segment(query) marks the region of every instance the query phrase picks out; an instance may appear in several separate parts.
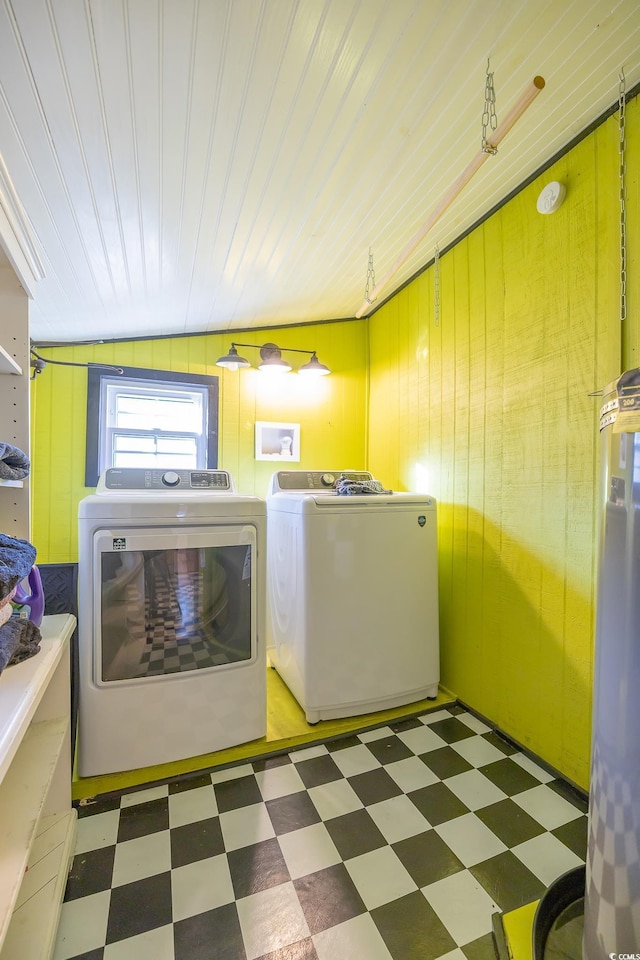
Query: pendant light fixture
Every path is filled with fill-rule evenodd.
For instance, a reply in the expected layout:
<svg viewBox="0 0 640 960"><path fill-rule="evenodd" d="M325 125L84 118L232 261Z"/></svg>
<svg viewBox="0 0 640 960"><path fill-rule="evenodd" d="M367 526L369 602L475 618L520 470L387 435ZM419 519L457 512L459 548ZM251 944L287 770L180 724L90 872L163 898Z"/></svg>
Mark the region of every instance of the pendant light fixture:
<svg viewBox="0 0 640 960"><path fill-rule="evenodd" d="M315 352L314 351L309 361L300 367L298 372L301 373L319 376L330 374L330 369L319 361Z"/></svg>
<svg viewBox="0 0 640 960"><path fill-rule="evenodd" d="M216 365L232 370L251 367L251 362L238 355L237 347L257 349L260 351L260 362L257 368L264 372L276 374L290 372L292 368L291 364L283 358L282 353L295 352L309 355L310 359L297 369L300 374L320 376L330 374L330 369L319 361L315 351L292 348L280 348L274 343L269 342L261 345L232 342L228 354L221 357L216 361Z"/></svg>
<svg viewBox="0 0 640 960"><path fill-rule="evenodd" d="M242 367L250 367L251 365L249 361L239 356L237 352L235 344L232 343L229 352L226 356L219 358L216 362L217 365L225 367L230 370L237 370Z"/></svg>
<svg viewBox="0 0 640 960"><path fill-rule="evenodd" d="M282 358L281 350L274 343L268 343L260 347L260 353L261 361L258 368L262 371L274 374L285 373L290 372L292 368L290 364Z"/></svg>

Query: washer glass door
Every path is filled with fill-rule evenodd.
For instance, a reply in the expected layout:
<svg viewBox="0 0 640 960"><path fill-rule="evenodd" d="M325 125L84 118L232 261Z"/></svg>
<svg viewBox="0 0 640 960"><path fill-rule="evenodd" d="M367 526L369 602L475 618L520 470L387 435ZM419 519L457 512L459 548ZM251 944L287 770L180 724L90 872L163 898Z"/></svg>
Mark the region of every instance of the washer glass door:
<svg viewBox="0 0 640 960"><path fill-rule="evenodd" d="M252 565L256 539L254 526L197 528L137 528L99 530L94 536L95 618L94 682L100 685L164 677L189 671L226 668L252 660L256 655L255 618L255 593Z"/></svg>

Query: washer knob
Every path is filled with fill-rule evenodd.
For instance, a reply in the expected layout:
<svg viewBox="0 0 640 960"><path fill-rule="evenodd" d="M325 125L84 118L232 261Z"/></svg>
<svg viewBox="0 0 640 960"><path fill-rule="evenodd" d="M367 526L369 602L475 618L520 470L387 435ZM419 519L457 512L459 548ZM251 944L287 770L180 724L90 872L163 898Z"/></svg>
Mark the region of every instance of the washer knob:
<svg viewBox="0 0 640 960"><path fill-rule="evenodd" d="M330 473L326 473L321 476L321 482L324 486L328 487L332 487L335 483L335 479L336 479L334 475Z"/></svg>
<svg viewBox="0 0 640 960"><path fill-rule="evenodd" d="M168 471L162 475L162 483L167 486L172 487L177 486L180 482L180 475L173 471Z"/></svg>

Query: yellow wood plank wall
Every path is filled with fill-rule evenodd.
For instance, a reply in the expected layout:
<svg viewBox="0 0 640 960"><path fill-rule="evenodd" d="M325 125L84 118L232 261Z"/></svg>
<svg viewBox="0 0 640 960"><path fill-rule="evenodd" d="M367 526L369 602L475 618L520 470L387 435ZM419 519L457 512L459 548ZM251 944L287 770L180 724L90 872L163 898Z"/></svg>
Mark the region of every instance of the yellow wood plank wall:
<svg viewBox="0 0 640 960"><path fill-rule="evenodd" d="M639 187L640 120L637 99L627 108L628 176L628 322L621 336L619 317L618 117L613 117L440 260L440 322L434 316L433 269L428 270L368 320L241 335L241 340L258 344L275 337L279 345L315 349L334 372L307 389L299 377L284 378L277 386L250 370L233 373L214 367L216 357L227 351L232 334L55 350L54 357L221 375L220 466L231 471L241 491L265 495L273 464L254 461L255 420L301 422L302 468L369 467L387 486L431 492L439 501L442 680L449 689L584 787L588 781L598 499L597 399L588 396L628 367L640 364L640 297L637 283L640 242ZM77 502L89 492L84 486L86 372L80 369L50 366L32 385L33 537L40 563L77 559ZM567 184L566 203L552 216L539 216L534 203L543 185L555 178Z"/></svg>
<svg viewBox="0 0 640 960"><path fill-rule="evenodd" d="M440 319L436 324L432 267L370 318L369 468L388 486L431 492L439 501L439 526L442 680L449 689L583 787L588 783L598 501L598 399L588 395L621 373L619 302L618 128L615 115L440 260ZM629 358L637 364L638 330L637 252L640 239L637 168L632 162L640 146L638 100L627 107L629 194ZM555 215L538 215L535 201L544 184L556 179L567 185L567 199Z"/></svg>
<svg viewBox="0 0 640 960"><path fill-rule="evenodd" d="M230 471L240 492L265 496L270 478L278 463L254 460L254 424L256 420L301 423L301 469L365 468L366 457L367 320L238 334L212 335L42 350L42 354L60 360L101 362L220 376L219 467ZM84 487L87 372L81 368L48 365L32 384L32 490L33 510L32 539L38 551L38 563L74 562L77 558L77 507L80 500L94 490ZM332 375L321 378L306 378L293 375L270 379L254 369L231 372L215 366L216 358L226 353L233 338L258 345L275 339L279 346L317 350L320 360L331 368ZM257 351L246 350L247 359L260 359Z"/></svg>

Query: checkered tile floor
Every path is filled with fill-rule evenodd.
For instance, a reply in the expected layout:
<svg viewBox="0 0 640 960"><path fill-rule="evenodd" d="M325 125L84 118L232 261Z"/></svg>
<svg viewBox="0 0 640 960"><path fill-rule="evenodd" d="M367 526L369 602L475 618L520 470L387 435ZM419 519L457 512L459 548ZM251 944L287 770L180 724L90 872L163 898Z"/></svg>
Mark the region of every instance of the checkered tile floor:
<svg viewBox="0 0 640 960"><path fill-rule="evenodd" d="M562 781L555 779L462 708L455 706L308 748L104 800L80 809L77 847L62 912L54 960L437 960L494 960L491 913L511 910L538 898L553 878L584 861L587 829L586 804Z"/></svg>

